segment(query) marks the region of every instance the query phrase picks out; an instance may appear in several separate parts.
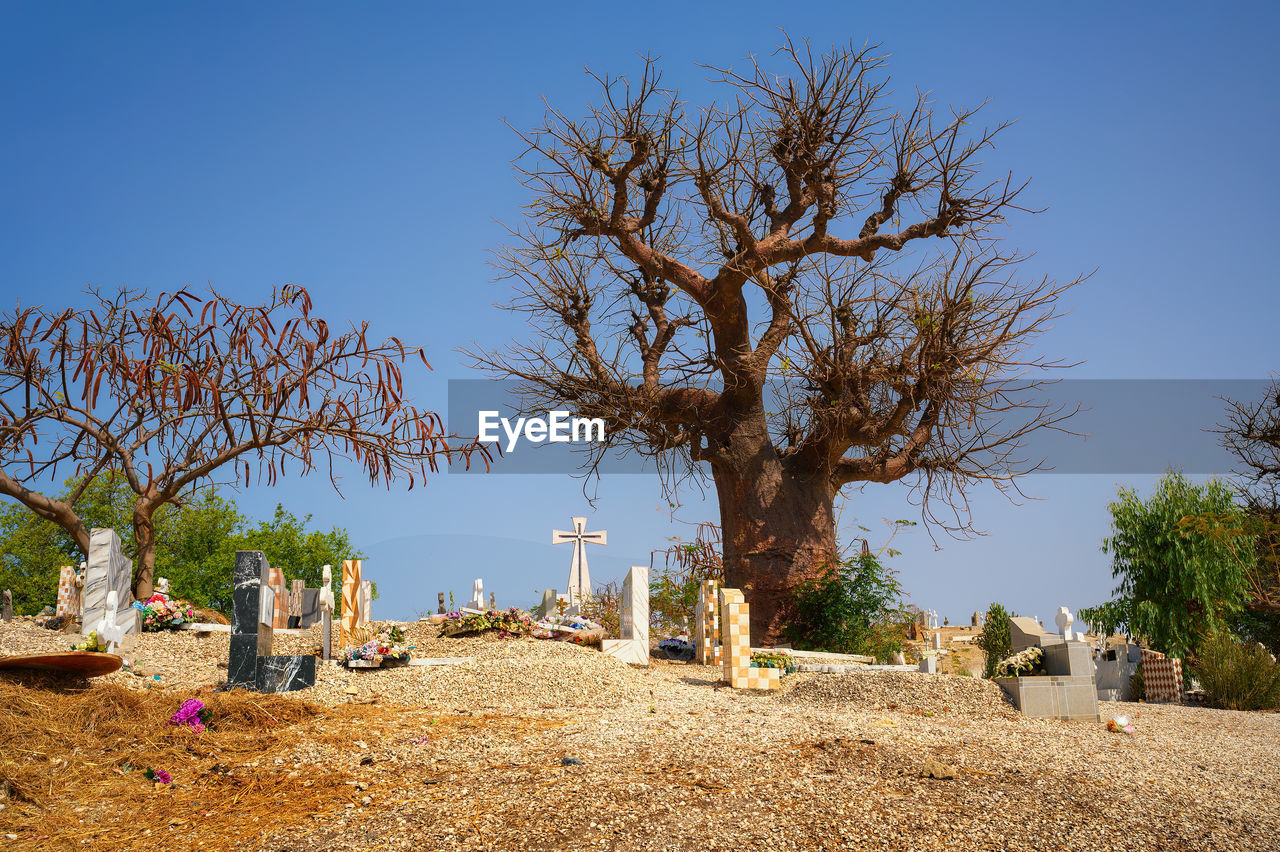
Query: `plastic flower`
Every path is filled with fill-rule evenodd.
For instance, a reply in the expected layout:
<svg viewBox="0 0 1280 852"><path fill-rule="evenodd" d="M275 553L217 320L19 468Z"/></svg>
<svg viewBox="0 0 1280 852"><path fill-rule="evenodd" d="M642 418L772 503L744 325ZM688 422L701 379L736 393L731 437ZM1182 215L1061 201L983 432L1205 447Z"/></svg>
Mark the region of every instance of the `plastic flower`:
<svg viewBox="0 0 1280 852"><path fill-rule="evenodd" d="M164 784L170 784L172 781L170 774L164 770L156 770L149 768L144 773L144 777L154 782Z"/></svg>

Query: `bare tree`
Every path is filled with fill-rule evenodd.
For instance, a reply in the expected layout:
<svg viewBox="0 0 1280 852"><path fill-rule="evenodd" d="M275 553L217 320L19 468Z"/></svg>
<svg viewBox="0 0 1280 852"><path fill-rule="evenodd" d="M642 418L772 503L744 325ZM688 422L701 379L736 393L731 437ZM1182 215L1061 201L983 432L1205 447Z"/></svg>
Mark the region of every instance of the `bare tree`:
<svg viewBox="0 0 1280 852"><path fill-rule="evenodd" d="M94 309L50 312L38 307L19 308L0 316L0 491L65 529L87 554L90 533L76 511L76 502L94 478L108 470L118 470L137 497L132 516L137 548L134 593L144 599L151 594L155 555L154 512L219 476L248 484L255 472L272 485L291 463L298 474L325 465L336 488L335 457L352 457L362 464L371 484L408 477L410 488L444 457L470 460L475 444L451 447L438 414L418 409L403 399L402 365L410 355L427 365L422 349L408 349L395 337L379 343L369 341L367 323L333 336L327 322L311 314L311 299L304 289L290 285L274 291L268 304L246 307L214 293L203 299L185 291L155 297L123 291L112 297L93 290ZM52 499L37 490L68 465L81 482L65 501Z"/></svg>
<svg viewBox="0 0 1280 852"><path fill-rule="evenodd" d="M836 557L833 499L849 483L913 480L930 518L929 495L942 495L954 512L953 530L967 526L965 486L985 480L1007 488L1013 476L1037 466L1016 457L1024 436L1070 414L1033 398L1050 363L1026 353L1028 343L1055 317L1055 303L1068 285L1016 281L1017 254L999 250L991 232L1016 205L1023 184L980 177L981 159L1005 125L972 133L976 111L954 111L937 118L924 94L902 112L891 108L883 58L868 49L837 49L820 57L788 40L776 53L791 76L772 76L753 59L745 72L711 69L731 99L690 113L648 59L638 81L598 76L603 101L579 122L550 107L542 126L521 136L528 146L516 169L533 196L527 219L498 257L519 292L509 308L530 314L540 337L502 351L473 353L479 365L522 381L529 411L568 404L581 415L606 418L609 439L598 451L629 450L655 457L668 475L710 471L719 498L727 583L744 588L752 605L752 629L766 641L778 637L793 587Z"/></svg>
<svg viewBox="0 0 1280 852"><path fill-rule="evenodd" d="M1259 401L1227 400L1227 418L1220 430L1223 446L1239 459L1241 466L1236 483L1247 513L1247 519L1242 531L1256 537L1256 563L1247 571L1252 609L1280 614L1280 380L1275 380Z"/></svg>

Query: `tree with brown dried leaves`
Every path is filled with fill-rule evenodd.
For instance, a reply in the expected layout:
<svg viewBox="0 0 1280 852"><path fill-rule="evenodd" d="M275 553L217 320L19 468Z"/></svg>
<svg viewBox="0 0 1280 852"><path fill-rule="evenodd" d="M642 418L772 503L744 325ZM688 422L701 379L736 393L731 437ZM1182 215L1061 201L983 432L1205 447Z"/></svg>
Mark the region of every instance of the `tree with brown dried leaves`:
<svg viewBox="0 0 1280 852"><path fill-rule="evenodd" d="M1240 461L1237 485L1248 516L1243 531L1256 537L1256 563L1249 571L1251 608L1280 615L1280 380L1275 380L1258 401L1227 400L1227 419L1220 429L1223 446Z"/></svg>
<svg viewBox="0 0 1280 852"><path fill-rule="evenodd" d="M523 380L529 412L567 404L581 416L606 418L608 440L599 453L618 447L655 457L668 475L709 470L719 498L727 582L747 592L754 634L767 642L778 637L794 587L836 559L833 499L850 483L914 481L933 520L928 498L941 496L954 511L953 531L968 527L965 487L984 480L1006 489L1015 475L1037 467L1016 457L1026 435L1073 414L1034 399L1050 363L1025 351L1049 324L1066 285L1015 280L1019 256L999 250L991 232L1016 205L1023 183L981 177L981 159L1005 125L972 133L975 110L936 115L923 94L904 112L892 109L882 57L867 49L837 49L820 57L788 41L777 52L791 76L773 76L753 60L745 72L712 68L731 100L690 113L648 59L639 79L597 77L604 99L581 121L549 108L544 125L520 136L528 145L516 168L534 197L527 218L499 259L520 295L507 307L530 315L541 339L475 358L494 373Z"/></svg>
<svg viewBox="0 0 1280 852"><path fill-rule="evenodd" d="M184 290L149 300L145 294L123 291L112 297L91 290L95 309L52 312L38 307L16 308L0 318L0 492L64 528L87 554L90 533L76 511L77 500L103 471L117 470L138 497L131 516L138 550L133 589L140 600L150 596L155 558L154 512L218 478L249 483L255 472L272 485L292 461L304 476L322 463L336 489L335 458L351 457L362 464L371 484L408 477L410 489L436 467L439 458L466 460L476 451L488 462L487 452L471 443L452 448L439 415L416 408L403 398L402 364L411 356L429 368L422 350L393 339L370 343L367 323L334 336L325 320L311 314L311 299L303 288L286 284L265 305L245 306L213 292L205 299ZM64 500L53 499L37 490L69 465L81 484Z"/></svg>

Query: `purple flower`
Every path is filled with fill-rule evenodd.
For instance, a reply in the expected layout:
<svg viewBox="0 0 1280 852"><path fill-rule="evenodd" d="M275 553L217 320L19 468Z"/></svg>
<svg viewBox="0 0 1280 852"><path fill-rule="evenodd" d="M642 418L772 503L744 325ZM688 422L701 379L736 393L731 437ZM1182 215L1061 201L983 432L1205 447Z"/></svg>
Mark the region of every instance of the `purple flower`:
<svg viewBox="0 0 1280 852"><path fill-rule="evenodd" d="M145 777L154 782L165 784L170 784L172 781L170 774L164 770L155 770L148 768L144 774Z"/></svg>
<svg viewBox="0 0 1280 852"><path fill-rule="evenodd" d="M178 711L173 714L167 724L174 726L188 725L200 732L205 729L200 717L205 710L203 702L197 699L187 699L180 707Z"/></svg>

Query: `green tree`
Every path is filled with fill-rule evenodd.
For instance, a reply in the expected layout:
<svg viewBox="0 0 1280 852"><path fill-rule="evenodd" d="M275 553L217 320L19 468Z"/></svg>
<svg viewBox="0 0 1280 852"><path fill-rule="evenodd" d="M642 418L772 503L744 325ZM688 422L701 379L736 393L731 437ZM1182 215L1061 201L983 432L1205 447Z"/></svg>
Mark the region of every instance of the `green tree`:
<svg viewBox="0 0 1280 852"><path fill-rule="evenodd" d="M1011 645L1011 618L1015 616L999 604L994 602L989 605L983 624L983 631L975 643L984 653L984 676L988 678L994 677L998 663L1012 654Z"/></svg>
<svg viewBox="0 0 1280 852"><path fill-rule="evenodd" d="M785 634L798 649L869 655L884 659L902 648L905 621L908 616L902 602L902 587L893 569L881 564L872 553L864 551L861 555L827 566L821 574L800 584L795 591L794 618L785 628Z"/></svg>
<svg viewBox="0 0 1280 852"><path fill-rule="evenodd" d="M236 550L263 550L273 566L282 568L289 578L304 579L311 588L319 584L323 564L332 564L339 573L342 560L359 558L346 530L335 527L327 532L306 529L312 518L299 519L278 505L272 519L252 525L233 502L210 487L191 492L180 503L161 506L154 517L157 575L169 578L176 595L198 606L229 613L231 598L231 575ZM15 612L31 615L55 603L60 566L77 565L87 557L73 538L58 524L39 517L18 503L0 504L0 587L13 590ZM119 474L109 471L96 477L76 498L75 509L91 528L111 528L120 533L123 551L132 559L138 553L130 519L135 496ZM79 483L68 480L60 500L76 492Z"/></svg>
<svg viewBox="0 0 1280 852"><path fill-rule="evenodd" d="M1119 580L1114 601L1084 612L1110 614L1113 628L1122 625L1152 648L1176 657L1193 657L1205 640L1226 630L1228 619L1242 610L1247 597L1246 566L1255 546L1250 536L1185 535L1180 523L1189 516L1218 519L1213 523L1240 524L1231 489L1217 479L1197 486L1175 471L1162 477L1153 495L1144 501L1134 489L1120 487L1117 500L1110 505L1113 533L1103 541L1103 551L1111 555L1113 576Z"/></svg>

